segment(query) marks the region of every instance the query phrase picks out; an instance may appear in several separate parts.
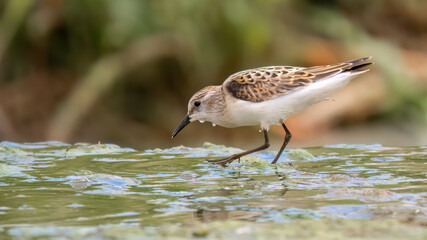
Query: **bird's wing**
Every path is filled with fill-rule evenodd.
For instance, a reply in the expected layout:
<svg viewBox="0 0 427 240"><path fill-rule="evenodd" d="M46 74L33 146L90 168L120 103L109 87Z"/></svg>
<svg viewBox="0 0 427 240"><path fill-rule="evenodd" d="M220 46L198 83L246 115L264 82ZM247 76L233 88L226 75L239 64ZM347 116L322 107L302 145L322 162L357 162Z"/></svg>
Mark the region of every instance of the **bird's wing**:
<svg viewBox="0 0 427 240"><path fill-rule="evenodd" d="M223 82L223 90L228 92L235 98L247 101L256 102L260 102L289 93L320 80L328 78L343 72L353 72L353 73L366 71L367 70L362 68L372 63L364 63L371 57L367 57L346 62L339 63L331 65L318 66L306 68L287 66L281 66L263 67L239 72L232 75Z"/></svg>

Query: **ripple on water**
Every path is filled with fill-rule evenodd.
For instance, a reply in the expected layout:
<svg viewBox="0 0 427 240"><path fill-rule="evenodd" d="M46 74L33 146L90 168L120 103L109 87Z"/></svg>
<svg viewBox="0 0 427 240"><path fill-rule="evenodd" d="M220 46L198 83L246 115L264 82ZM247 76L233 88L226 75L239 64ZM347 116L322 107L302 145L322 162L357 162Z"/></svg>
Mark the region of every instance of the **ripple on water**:
<svg viewBox="0 0 427 240"><path fill-rule="evenodd" d="M64 178L69 180L67 184L74 188L81 189L87 188L93 185L96 189L85 191L85 193L96 194L129 194L128 190L129 190L132 185L133 187L141 183L138 180L109 174L97 173L92 172L87 170L83 170L74 175Z"/></svg>
<svg viewBox="0 0 427 240"><path fill-rule="evenodd" d="M205 160L240 152L240 149L206 143L197 149L181 146L169 149L156 149L140 151L111 144L65 144L58 142L26 143L1 142L0 147L0 180L2 205L0 211L3 226L10 226L26 222L30 226L38 224L57 224L85 226L116 226L121 224L136 226L159 226L164 223L181 224L191 222L202 222L232 220L246 220L256 222L291 222L298 219L353 218L411 217L418 221L426 219L427 194L425 169L426 149L421 147L400 148L377 145L334 145L316 148L287 150L277 165L270 165L276 153L269 151L246 156L226 167L209 164Z"/></svg>

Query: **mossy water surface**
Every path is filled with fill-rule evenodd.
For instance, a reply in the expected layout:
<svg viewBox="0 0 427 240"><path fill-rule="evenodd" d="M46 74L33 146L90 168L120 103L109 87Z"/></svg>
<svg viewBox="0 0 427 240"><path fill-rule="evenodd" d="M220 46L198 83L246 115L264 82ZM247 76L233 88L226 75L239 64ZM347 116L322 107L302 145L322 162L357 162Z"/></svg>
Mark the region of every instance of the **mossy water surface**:
<svg viewBox="0 0 427 240"><path fill-rule="evenodd" d="M398 239L402 236L421 239L426 236L427 216L427 147L386 147L379 145L336 145L314 148L288 150L276 165L268 164L274 159L274 152L263 152L245 157L225 167L209 164L205 160L226 156L242 150L206 143L198 148L180 147L139 151L110 144L68 144L57 142L23 143L1 142L0 150L0 238L30 239L45 238L136 238L140 237L159 238L244 238L249 236L257 238L276 237L331 239L367 237L371 238Z"/></svg>

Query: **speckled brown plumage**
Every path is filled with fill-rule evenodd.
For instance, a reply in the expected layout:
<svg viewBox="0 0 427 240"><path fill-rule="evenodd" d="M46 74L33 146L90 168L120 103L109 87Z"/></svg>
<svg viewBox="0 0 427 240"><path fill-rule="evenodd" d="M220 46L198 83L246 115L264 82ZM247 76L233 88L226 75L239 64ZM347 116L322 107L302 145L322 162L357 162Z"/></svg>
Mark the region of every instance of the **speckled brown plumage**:
<svg viewBox="0 0 427 240"><path fill-rule="evenodd" d="M260 102L289 93L317 81L326 79L342 72L348 71L355 72L361 70L365 66L371 63L363 63L370 58L362 58L354 60L331 65L318 66L306 68L287 66L280 66L264 67L242 71L231 75L223 84L223 89L228 92L234 97L238 99L254 102Z"/></svg>

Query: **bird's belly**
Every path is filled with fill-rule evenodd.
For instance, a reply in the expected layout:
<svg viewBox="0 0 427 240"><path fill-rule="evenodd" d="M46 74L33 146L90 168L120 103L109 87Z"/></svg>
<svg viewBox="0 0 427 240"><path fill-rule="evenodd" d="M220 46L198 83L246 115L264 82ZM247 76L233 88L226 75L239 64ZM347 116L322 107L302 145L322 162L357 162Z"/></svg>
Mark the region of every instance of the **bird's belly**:
<svg viewBox="0 0 427 240"><path fill-rule="evenodd" d="M258 103L240 100L238 100L228 105L231 113L232 123L235 124L235 127L240 126L247 126L262 125L263 122L269 122L269 125L276 124L280 124L284 118L283 118L286 114L283 108L278 108L276 102L277 101L260 102Z"/></svg>

